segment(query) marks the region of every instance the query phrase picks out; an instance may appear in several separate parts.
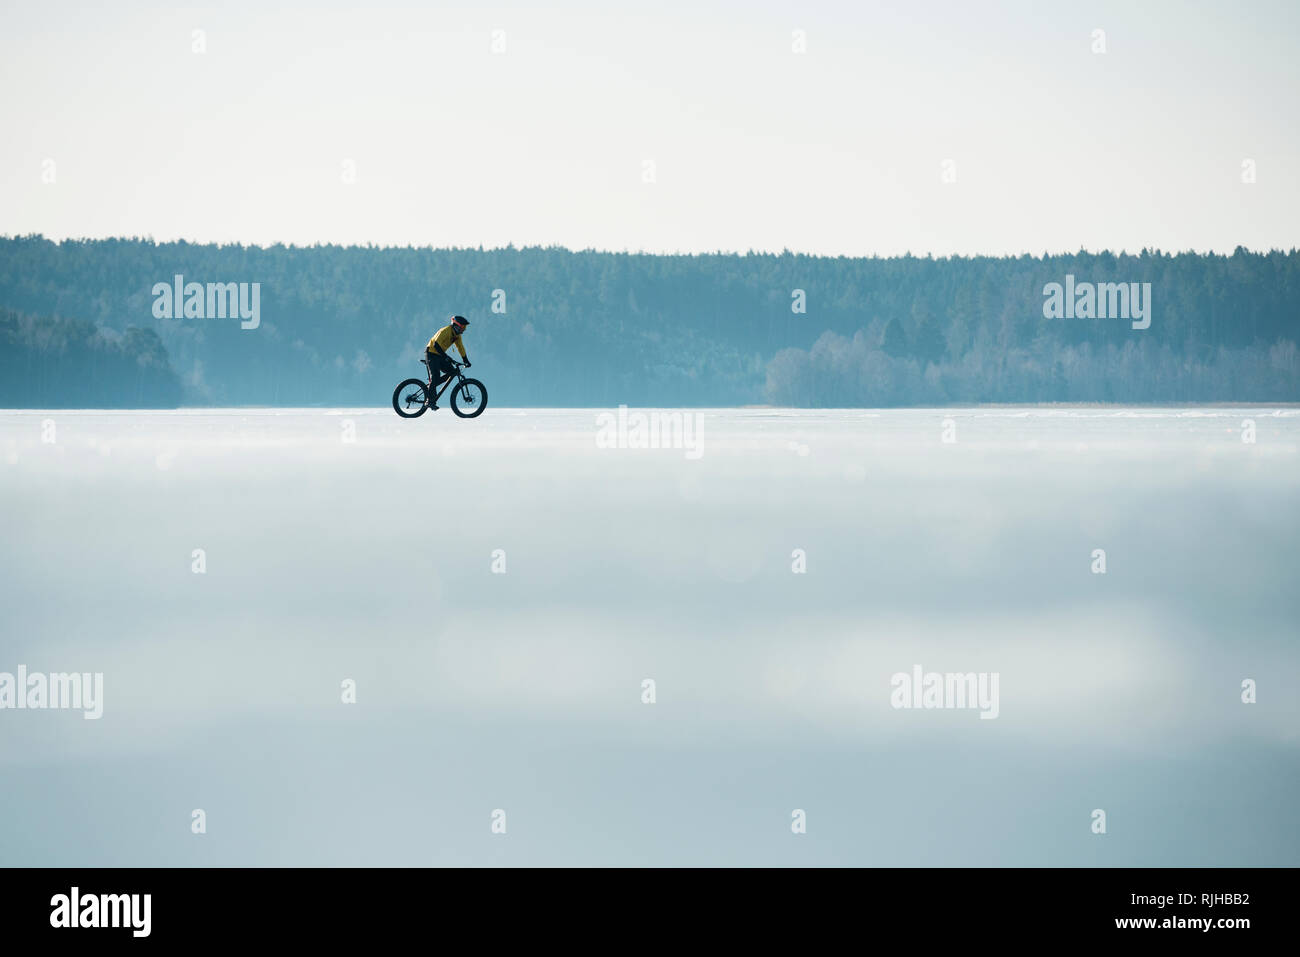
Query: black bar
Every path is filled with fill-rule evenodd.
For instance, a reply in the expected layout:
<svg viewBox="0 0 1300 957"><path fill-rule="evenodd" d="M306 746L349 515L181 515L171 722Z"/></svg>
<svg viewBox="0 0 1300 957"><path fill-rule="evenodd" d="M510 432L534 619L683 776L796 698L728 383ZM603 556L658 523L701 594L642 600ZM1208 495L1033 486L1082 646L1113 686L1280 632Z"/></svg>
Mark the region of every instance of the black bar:
<svg viewBox="0 0 1300 957"><path fill-rule="evenodd" d="M7 942L57 943L75 933L78 945L149 940L168 945L286 941L296 945L417 941L446 946L464 936L483 944L518 935L538 946L603 930L606 942L642 940L665 947L684 945L692 927L762 944L786 939L806 945L832 934L882 944L901 933L922 948L945 941L985 946L1024 942L1130 939L1142 947L1210 940L1223 945L1287 932L1294 869L613 869L1 869L0 921ZM103 914L119 907L119 927L52 927L52 919L70 923L72 888L78 888L79 919L100 911L100 895L140 895L133 911L118 897ZM135 934L144 928L144 894L149 895L148 936ZM1150 926L1120 926L1118 922L1151 919Z"/></svg>

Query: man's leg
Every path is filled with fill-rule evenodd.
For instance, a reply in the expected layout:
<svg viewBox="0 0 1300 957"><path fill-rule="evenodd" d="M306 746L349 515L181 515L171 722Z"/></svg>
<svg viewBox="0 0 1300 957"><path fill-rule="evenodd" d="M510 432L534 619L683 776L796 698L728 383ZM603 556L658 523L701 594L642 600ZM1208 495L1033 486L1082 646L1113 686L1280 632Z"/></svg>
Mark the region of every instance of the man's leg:
<svg viewBox="0 0 1300 957"><path fill-rule="evenodd" d="M426 360L428 372L428 385L426 389L426 399L425 406L433 406L433 397L438 375L438 367L435 354L431 351L426 350Z"/></svg>
<svg viewBox="0 0 1300 957"><path fill-rule="evenodd" d="M433 364L432 386L428 396L430 408L436 409L435 396L438 387L453 374L453 367L445 355L429 353Z"/></svg>

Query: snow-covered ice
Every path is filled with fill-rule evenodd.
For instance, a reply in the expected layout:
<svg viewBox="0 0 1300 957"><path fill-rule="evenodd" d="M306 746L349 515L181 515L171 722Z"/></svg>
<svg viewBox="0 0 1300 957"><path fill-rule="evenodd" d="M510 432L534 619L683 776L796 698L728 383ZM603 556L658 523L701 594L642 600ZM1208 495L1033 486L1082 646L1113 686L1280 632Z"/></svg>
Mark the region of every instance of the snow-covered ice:
<svg viewBox="0 0 1300 957"><path fill-rule="evenodd" d="M104 673L103 718L50 710L0 710L0 772L6 781L0 864L564 864L1163 865L1300 864L1294 808L1300 795L1300 588L1300 410L1290 407L1135 409L1052 407L858 411L696 410L700 457L676 448L601 448L597 410L494 409L469 422L442 411L410 422L378 409L0 412L0 671ZM891 707L891 676L920 665L927 671L999 674L1000 714ZM1092 809L1107 810L1108 835L1090 833ZM807 811L808 834L791 835L792 810ZM194 808L207 812L208 834L190 834ZM507 835L489 832L496 808L507 812ZM1258 703L1240 702L1246 678L1257 681ZM340 702L344 680L356 682L356 704ZM655 681L655 704L642 704L644 679ZM1105 549L1106 574L1093 574L1095 549Z"/></svg>

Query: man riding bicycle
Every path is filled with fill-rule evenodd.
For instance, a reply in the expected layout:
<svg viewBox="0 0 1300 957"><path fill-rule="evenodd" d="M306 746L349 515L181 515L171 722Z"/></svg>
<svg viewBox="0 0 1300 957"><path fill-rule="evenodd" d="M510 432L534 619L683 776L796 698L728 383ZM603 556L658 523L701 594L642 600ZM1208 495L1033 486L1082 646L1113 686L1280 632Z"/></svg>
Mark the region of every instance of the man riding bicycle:
<svg viewBox="0 0 1300 957"><path fill-rule="evenodd" d="M454 344L458 350L466 368L471 366L462 339L462 335L469 323L465 317L453 314L448 324L439 330L429 341L426 347L426 354L430 375L430 385L427 395L426 403L430 409L437 410L438 406L433 400L437 386L454 373L455 367L452 360L447 355L448 348Z"/></svg>

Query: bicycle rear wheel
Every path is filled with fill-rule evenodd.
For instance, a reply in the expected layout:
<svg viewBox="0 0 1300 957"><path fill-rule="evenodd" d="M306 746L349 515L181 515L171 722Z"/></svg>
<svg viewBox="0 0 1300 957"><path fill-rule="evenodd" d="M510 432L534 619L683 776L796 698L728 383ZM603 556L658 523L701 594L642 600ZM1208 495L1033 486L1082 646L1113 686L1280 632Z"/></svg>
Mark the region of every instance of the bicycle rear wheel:
<svg viewBox="0 0 1300 957"><path fill-rule="evenodd" d="M414 378L403 381L395 390L393 394L393 408L398 415L405 418L413 418L422 415L426 410L426 384L422 381Z"/></svg>

